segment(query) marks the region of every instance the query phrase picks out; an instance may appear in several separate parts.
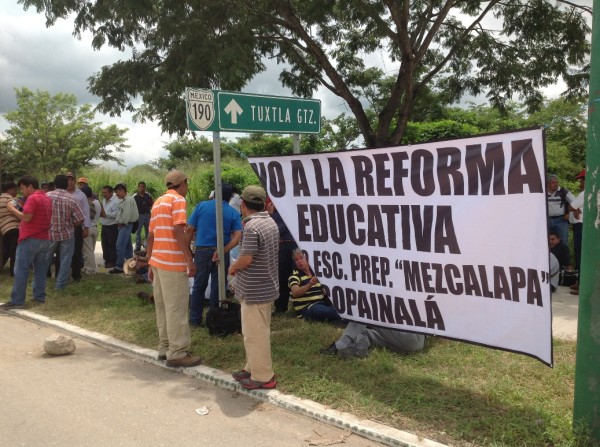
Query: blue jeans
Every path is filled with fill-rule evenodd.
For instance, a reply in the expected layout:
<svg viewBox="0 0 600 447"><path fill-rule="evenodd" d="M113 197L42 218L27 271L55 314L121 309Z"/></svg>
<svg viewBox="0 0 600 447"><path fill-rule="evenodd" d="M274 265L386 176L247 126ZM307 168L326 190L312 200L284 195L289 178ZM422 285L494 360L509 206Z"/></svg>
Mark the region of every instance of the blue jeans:
<svg viewBox="0 0 600 447"><path fill-rule="evenodd" d="M149 224L151 215L149 214L139 214L138 227L136 233L136 248L140 248L142 244L142 238L141 236L142 232L142 228L145 228L145 240L148 236Z"/></svg>
<svg viewBox="0 0 600 447"><path fill-rule="evenodd" d="M24 305L25 303L27 284L30 266L33 266L34 276L34 280L32 284L34 299L39 302L45 302L46 296L46 274L51 262L53 253L54 241L28 238L19 242L16 253L15 268L14 267L15 278L11 294L11 303L18 305Z"/></svg>
<svg viewBox="0 0 600 447"><path fill-rule="evenodd" d="M125 260L133 257L133 248L131 240L131 233L132 225L131 223L123 225L118 228L118 233L116 247L117 254L115 268L122 270Z"/></svg>
<svg viewBox="0 0 600 447"><path fill-rule="evenodd" d="M298 313L302 316L302 318L308 321L333 321L342 320L334 306L329 305L324 302L318 302L302 310Z"/></svg>
<svg viewBox="0 0 600 447"><path fill-rule="evenodd" d="M194 284L190 300L190 316L189 320L192 325L200 325L202 320L205 292L208 285L209 277L211 280L210 307L219 307L218 274L218 264L213 262L212 259L215 249L202 249L196 248L194 256L194 260L196 268L196 273L194 279ZM229 253L225 253L225 272L229 270L230 258Z"/></svg>
<svg viewBox="0 0 600 447"><path fill-rule="evenodd" d="M569 223L570 222L566 221L562 216L557 218L548 218L548 227L549 231L554 231L559 235L561 242L568 246L569 244L568 237Z"/></svg>
<svg viewBox="0 0 600 447"><path fill-rule="evenodd" d="M64 289L68 282L71 269L71 265L75 247L75 238L71 237L70 239L54 242L54 250L58 249L58 253L60 262L56 278L55 289Z"/></svg>

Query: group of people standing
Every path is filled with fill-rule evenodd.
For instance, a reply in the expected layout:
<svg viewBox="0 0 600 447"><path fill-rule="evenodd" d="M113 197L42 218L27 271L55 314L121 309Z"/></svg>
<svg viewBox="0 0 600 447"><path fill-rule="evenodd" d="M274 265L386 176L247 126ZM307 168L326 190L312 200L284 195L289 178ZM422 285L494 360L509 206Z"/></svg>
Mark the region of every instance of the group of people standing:
<svg viewBox="0 0 600 447"><path fill-rule="evenodd" d="M101 203L95 198L84 177L75 182L74 174L57 175L54 180L54 190L45 192L34 177L24 176L15 184L7 184L0 199L0 228L7 251L16 246L16 253L8 256L15 279L10 301L1 305L3 309L23 308L25 301L25 293L29 271L33 267L33 303L45 303L47 274L55 252L58 259L56 289L63 289L68 283L70 265L73 280L81 279L81 271L93 274L96 270L93 252L100 224L104 264L111 274L123 273L125 260L133 256L131 234L136 233L136 251L142 248L141 232L145 229L148 276L153 285L159 342L158 358L173 368L200 365L201 359L190 352L191 341L190 326L202 326L204 298L210 279L210 306L218 306L220 301L218 289L218 265L222 261L229 278L228 287L240 303L243 340L246 352L246 365L232 375L246 389L277 387L271 357L270 328L272 314L287 312L290 300L298 319L341 322L341 317L326 296L323 288L311 270L305 254L299 249L284 222L262 187L249 185L241 193L226 183L222 184L224 260L219 259L217 247L216 204L214 200L201 201L187 218L188 177L181 171L170 171L165 178L166 193L154 200L146 191L146 183L140 182L135 196L129 196L125 183L103 187ZM365 351L371 344L393 348L398 347L397 332L350 323L336 347L325 349L325 353L365 356ZM398 348L403 352L423 349L424 336L408 334L417 341ZM17 186L25 202L21 208L15 199ZM194 278L192 293L189 292L189 278ZM229 256L237 250L235 259L232 263Z"/></svg>
<svg viewBox="0 0 600 447"><path fill-rule="evenodd" d="M577 272L577 282L571 286L570 294L579 295L579 273L581 265L583 214L585 196L584 192L586 172L584 168L575 178L579 183L580 192L576 197L567 189L560 186L557 175L548 175L547 180L548 228L550 256L551 291L555 291L559 283L560 274L566 275L570 272ZM574 256L575 260L574 266L571 260L569 246L569 227L572 227Z"/></svg>

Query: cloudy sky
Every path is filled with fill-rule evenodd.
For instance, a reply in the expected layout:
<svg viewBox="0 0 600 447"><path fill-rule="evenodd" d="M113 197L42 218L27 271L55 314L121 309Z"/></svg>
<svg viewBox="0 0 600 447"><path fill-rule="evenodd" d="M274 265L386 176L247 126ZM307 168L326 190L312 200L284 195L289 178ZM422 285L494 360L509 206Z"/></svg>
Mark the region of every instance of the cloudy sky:
<svg viewBox="0 0 600 447"><path fill-rule="evenodd" d="M54 94L61 92L74 94L80 104L97 104L100 99L87 91L87 79L103 66L128 57L128 53L122 53L112 48L104 47L98 51L92 50L90 35L83 35L81 41L72 36L73 26L71 21L60 20L52 27L46 28L44 14L38 14L31 8L26 11L14 0L2 0L0 7L0 132L10 127L1 115L16 108L15 88L27 87L31 90L44 90ZM162 134L158 125L151 122L142 124L133 122L130 114L114 117L96 114L97 121L129 129L126 135L130 147L124 155L125 165L132 166L153 160L164 155L163 146L171 139L168 134ZM278 70L267 70L244 89L246 92L292 96L290 92L282 88L277 80ZM318 97L323 101L321 114L332 118L345 110L342 101L323 91Z"/></svg>
<svg viewBox="0 0 600 447"><path fill-rule="evenodd" d="M75 94L80 104L97 104L100 100L87 91L87 79L103 67L129 56L106 46L99 51L92 50L90 35L84 35L80 41L72 35L73 26L71 21L58 21L52 28L46 28L44 14L38 14L31 8L26 11L14 0L2 0L0 7L0 132L8 128L8 124L1 115L16 108L15 88L27 87L31 90L44 90L54 94L61 92ZM164 155L163 147L170 139L169 135L161 133L159 126L154 123L133 123L130 113L114 118L97 113L96 119L102 123L113 124L129 130L126 135L130 147L124 155L125 164L129 167L150 161ZM291 92L282 88L277 79L279 71L274 67L259 76L245 88L245 92L291 96ZM332 118L347 110L343 101L323 89L314 96L322 100L322 116ZM561 88L546 90L547 96L556 96ZM394 68L386 65L382 54L380 63L387 71ZM237 134L223 135L232 137Z"/></svg>

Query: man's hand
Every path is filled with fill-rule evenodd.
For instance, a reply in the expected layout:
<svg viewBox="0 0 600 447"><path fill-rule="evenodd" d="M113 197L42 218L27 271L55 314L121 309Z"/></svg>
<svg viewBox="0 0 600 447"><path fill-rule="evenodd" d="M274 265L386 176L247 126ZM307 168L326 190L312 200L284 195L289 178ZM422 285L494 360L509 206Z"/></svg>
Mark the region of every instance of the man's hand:
<svg viewBox="0 0 600 447"><path fill-rule="evenodd" d="M85 239L89 236L89 228L85 227L84 226L82 234L84 240Z"/></svg>

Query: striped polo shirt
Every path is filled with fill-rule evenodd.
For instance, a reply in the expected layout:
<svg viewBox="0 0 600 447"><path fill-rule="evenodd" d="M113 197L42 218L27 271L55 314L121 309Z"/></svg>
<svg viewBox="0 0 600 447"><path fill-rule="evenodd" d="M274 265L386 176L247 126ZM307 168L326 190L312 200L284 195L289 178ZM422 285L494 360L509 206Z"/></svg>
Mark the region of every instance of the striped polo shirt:
<svg viewBox="0 0 600 447"><path fill-rule="evenodd" d="M0 234L5 235L8 231L19 228L20 220L13 214L8 210L7 206L7 202L11 201L15 198L7 193L2 193L0 196Z"/></svg>
<svg viewBox="0 0 600 447"><path fill-rule="evenodd" d="M248 303L256 304L274 301L279 295L278 265L279 233L277 225L267 212L256 212L244 220L245 224L242 237L240 255L253 255L251 264L246 268L238 271L235 276L235 283L234 287L236 298L243 299Z"/></svg>
<svg viewBox="0 0 600 447"><path fill-rule="evenodd" d="M154 238L151 257L149 261L150 265L160 269L183 272L187 271L187 265L185 256L178 243L175 237L174 229L176 225L185 225L187 220L186 207L186 199L173 190L168 190L165 194L157 199L152 207L149 231L153 234Z"/></svg>
<svg viewBox="0 0 600 447"><path fill-rule="evenodd" d="M304 271L294 270L288 281L288 285L290 289L290 297L293 303L294 309L297 313L298 312L316 303L324 300L323 290L321 284L318 282L315 284L302 296L294 298L291 292L292 286L296 285L300 287L306 286L310 281L313 275L307 275Z"/></svg>

